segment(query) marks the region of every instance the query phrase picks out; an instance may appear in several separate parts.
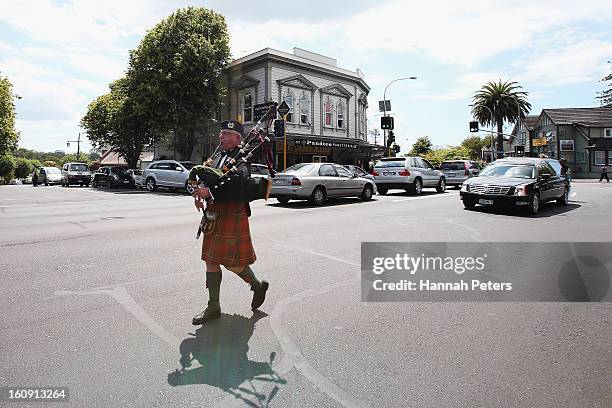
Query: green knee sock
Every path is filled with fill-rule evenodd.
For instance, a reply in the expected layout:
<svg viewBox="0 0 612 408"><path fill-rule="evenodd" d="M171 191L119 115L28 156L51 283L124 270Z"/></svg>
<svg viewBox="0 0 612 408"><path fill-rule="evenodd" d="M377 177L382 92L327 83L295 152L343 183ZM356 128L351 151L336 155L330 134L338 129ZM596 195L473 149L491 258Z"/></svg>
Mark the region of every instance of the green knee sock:
<svg viewBox="0 0 612 408"><path fill-rule="evenodd" d="M246 267L243 272L237 275L246 282L250 284L253 289L258 289L261 285L261 283L256 277L250 266L246 266Z"/></svg>
<svg viewBox="0 0 612 408"><path fill-rule="evenodd" d="M209 295L209 304L219 306L220 286L222 278L222 274L220 270L219 272L206 272L206 284L208 289Z"/></svg>

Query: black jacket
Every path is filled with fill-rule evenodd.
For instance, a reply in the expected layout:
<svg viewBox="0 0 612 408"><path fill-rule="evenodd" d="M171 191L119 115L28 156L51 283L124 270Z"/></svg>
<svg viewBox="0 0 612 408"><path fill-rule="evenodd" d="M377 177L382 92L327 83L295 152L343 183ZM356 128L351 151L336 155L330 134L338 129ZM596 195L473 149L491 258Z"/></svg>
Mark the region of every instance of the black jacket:
<svg viewBox="0 0 612 408"><path fill-rule="evenodd" d="M243 163L237 167L238 171L234 172L230 171L221 181L214 183L209 188L214 199L214 202L221 204L225 202L240 203L247 203L247 212L249 216L251 214L249 202L255 199L252 194L252 180L250 174L250 167L247 163ZM225 154L221 154L213 159L214 166ZM229 157L234 156L238 149L236 148L228 153Z"/></svg>

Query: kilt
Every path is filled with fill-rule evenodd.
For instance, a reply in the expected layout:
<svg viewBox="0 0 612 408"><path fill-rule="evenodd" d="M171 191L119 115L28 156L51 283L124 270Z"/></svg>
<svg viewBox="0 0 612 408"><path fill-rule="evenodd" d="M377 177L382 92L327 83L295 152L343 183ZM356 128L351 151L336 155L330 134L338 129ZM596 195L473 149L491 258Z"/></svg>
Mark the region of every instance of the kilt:
<svg viewBox="0 0 612 408"><path fill-rule="evenodd" d="M243 266L252 264L257 260L251 239L247 212L248 204L242 203L214 203L209 205L207 211L220 214L217 219L208 223L205 229L202 247L202 260L215 264L231 267Z"/></svg>

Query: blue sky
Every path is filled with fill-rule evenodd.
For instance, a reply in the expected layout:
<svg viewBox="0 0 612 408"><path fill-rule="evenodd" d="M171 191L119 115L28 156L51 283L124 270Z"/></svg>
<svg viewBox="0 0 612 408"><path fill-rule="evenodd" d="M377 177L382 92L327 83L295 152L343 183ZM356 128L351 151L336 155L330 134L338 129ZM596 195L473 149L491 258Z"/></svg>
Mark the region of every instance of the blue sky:
<svg viewBox="0 0 612 408"><path fill-rule="evenodd" d="M612 2L596 0L575 1L521 0L478 0L474 1L432 0L421 2L356 0L351 2L335 1L284 2L280 1L209 1L191 2L162 0L98 1L0 0L0 75L9 77L21 99L16 101L18 129L21 133L20 146L41 151L76 151L76 145L66 148L66 140L74 140L81 130L78 124L89 102L108 90L107 85L122 75L127 66L129 50L135 48L148 29L178 8L190 5L210 8L225 15L230 32L233 57L239 57L266 47L290 52L298 47L336 58L340 67L352 70L361 69L372 89L369 96L369 128L379 128L378 103L388 82L398 77L417 76L418 80L393 83L387 91L396 121L396 137L405 152L419 136L429 136L435 145L455 145L468 135L469 107L472 95L487 81L512 80L519 82L529 94L533 115L545 108L597 106L596 93L605 87L598 81L612 69L612 11Z"/></svg>

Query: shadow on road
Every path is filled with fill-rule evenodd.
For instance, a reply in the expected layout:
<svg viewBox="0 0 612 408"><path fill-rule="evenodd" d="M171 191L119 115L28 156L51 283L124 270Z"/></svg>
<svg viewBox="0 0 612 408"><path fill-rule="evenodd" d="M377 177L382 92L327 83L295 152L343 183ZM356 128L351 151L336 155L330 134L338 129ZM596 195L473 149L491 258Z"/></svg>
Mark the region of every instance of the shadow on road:
<svg viewBox="0 0 612 408"><path fill-rule="evenodd" d="M268 404L274 397L278 391L278 386L274 387L268 396L257 390L256 384L261 390L267 383L286 384L286 380L282 379L271 367L277 353L272 352L268 361L252 361L248 359L248 342L253 333L256 321L268 315L260 311L256 311L250 318L239 315L222 314L220 319L209 322L197 330L194 337L190 337L183 340L179 347L181 368L169 374L167 380L170 385L175 386L194 384L207 384L218 388L242 401L246 406L260 407ZM195 359L200 366L196 368L191 368ZM250 384L248 388L240 385L246 382Z"/></svg>
<svg viewBox="0 0 612 408"><path fill-rule="evenodd" d="M530 214L523 208L516 209L500 208L493 208L485 206L477 206L472 210L468 210L477 212L498 214L508 216L522 218L547 218L564 214L576 210L582 206L576 202L570 202L567 204L562 206L552 202L551 202L541 204L539 214Z"/></svg>

